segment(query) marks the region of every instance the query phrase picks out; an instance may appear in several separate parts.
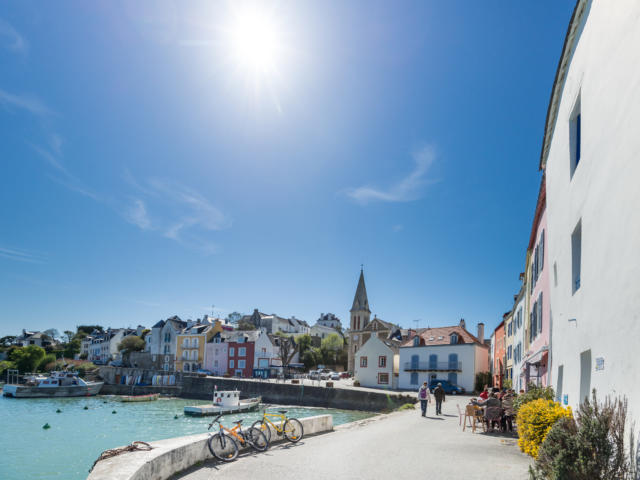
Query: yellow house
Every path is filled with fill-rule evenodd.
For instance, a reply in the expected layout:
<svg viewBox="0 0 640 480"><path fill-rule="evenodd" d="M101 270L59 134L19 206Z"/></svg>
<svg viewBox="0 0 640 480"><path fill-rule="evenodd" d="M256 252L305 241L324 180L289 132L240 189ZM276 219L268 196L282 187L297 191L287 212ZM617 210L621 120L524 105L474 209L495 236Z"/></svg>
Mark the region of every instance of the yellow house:
<svg viewBox="0 0 640 480"><path fill-rule="evenodd" d="M222 330L222 323L217 319L214 324L208 323L196 323L184 329L181 333L177 335L176 364L176 371L189 372L196 371L203 368L205 352L205 345L214 335Z"/></svg>

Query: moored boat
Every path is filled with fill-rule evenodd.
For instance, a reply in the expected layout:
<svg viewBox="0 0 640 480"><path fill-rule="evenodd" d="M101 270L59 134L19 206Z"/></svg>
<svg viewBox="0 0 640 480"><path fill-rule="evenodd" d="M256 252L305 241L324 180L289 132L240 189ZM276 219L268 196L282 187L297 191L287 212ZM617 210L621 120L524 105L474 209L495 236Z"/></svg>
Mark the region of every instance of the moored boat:
<svg viewBox="0 0 640 480"><path fill-rule="evenodd" d="M122 402L141 402L154 401L159 398L159 394L155 393L157 394L138 395L122 396L118 398Z"/></svg>
<svg viewBox="0 0 640 480"><path fill-rule="evenodd" d="M236 390L228 391L219 391L216 389L213 395L213 402L209 404L194 406L185 406L184 411L185 415L200 416L227 414L249 411L257 408L261 401L261 397L245 399L240 399L240 391Z"/></svg>
<svg viewBox="0 0 640 480"><path fill-rule="evenodd" d="M89 382L79 377L77 372L67 371L53 371L49 376L39 375L34 375L27 378L25 384L19 384L17 380L13 383L8 382L3 389L3 395L8 397L21 398L73 397L82 396L93 396L98 394L104 383L105 382Z"/></svg>

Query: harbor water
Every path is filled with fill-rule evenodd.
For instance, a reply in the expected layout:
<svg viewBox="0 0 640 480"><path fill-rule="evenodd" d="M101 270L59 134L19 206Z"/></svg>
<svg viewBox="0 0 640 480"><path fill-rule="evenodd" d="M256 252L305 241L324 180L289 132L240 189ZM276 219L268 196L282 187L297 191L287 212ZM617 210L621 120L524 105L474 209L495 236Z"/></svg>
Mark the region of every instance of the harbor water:
<svg viewBox="0 0 640 480"><path fill-rule="evenodd" d="M150 441L206 432L211 417L188 417L183 414L183 406L207 403L195 400L161 398L157 401L134 403L119 402L115 396L72 398L18 399L0 397L0 477L4 480L41 479L54 480L85 480L94 461L104 450L128 444L135 440ZM288 416L301 418L321 414L332 413L334 426L372 416L372 413L331 409L302 407L289 407ZM225 416L222 420L225 426L232 427L233 420L244 419L244 425L251 425L262 413L257 411ZM50 425L48 429L42 428L46 424Z"/></svg>

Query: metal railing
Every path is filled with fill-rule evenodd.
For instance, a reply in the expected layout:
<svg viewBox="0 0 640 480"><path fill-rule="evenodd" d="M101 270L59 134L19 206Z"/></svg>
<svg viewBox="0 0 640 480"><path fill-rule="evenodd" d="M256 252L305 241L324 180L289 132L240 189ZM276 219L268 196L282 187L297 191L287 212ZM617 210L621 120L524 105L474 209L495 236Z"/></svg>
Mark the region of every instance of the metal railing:
<svg viewBox="0 0 640 480"><path fill-rule="evenodd" d="M462 362L459 361L455 362L446 361L444 362L431 362L427 361L425 362L405 362L404 367L404 371L462 371Z"/></svg>

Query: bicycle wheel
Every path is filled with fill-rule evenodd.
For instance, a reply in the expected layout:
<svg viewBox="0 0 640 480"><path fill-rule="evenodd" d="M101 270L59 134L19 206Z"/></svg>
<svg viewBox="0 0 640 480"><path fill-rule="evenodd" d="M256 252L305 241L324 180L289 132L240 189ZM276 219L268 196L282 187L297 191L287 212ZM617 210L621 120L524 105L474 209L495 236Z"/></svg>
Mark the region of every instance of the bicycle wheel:
<svg viewBox="0 0 640 480"><path fill-rule="evenodd" d="M217 433L209 438L208 443L208 447L213 456L223 461L228 462L232 461L238 456L238 446L234 439L225 434Z"/></svg>
<svg viewBox="0 0 640 480"><path fill-rule="evenodd" d="M262 432L266 438L268 444L271 440L271 429L267 423L263 420L258 420L252 424L251 428L256 428Z"/></svg>
<svg viewBox="0 0 640 480"><path fill-rule="evenodd" d="M251 427L247 433L245 438L251 447L258 451L265 451L269 448L269 443L266 438L265 434L258 428Z"/></svg>
<svg viewBox="0 0 640 480"><path fill-rule="evenodd" d="M288 418L284 425L284 435L286 439L293 443L296 443L302 439L304 432L303 426L300 421L294 418Z"/></svg>

